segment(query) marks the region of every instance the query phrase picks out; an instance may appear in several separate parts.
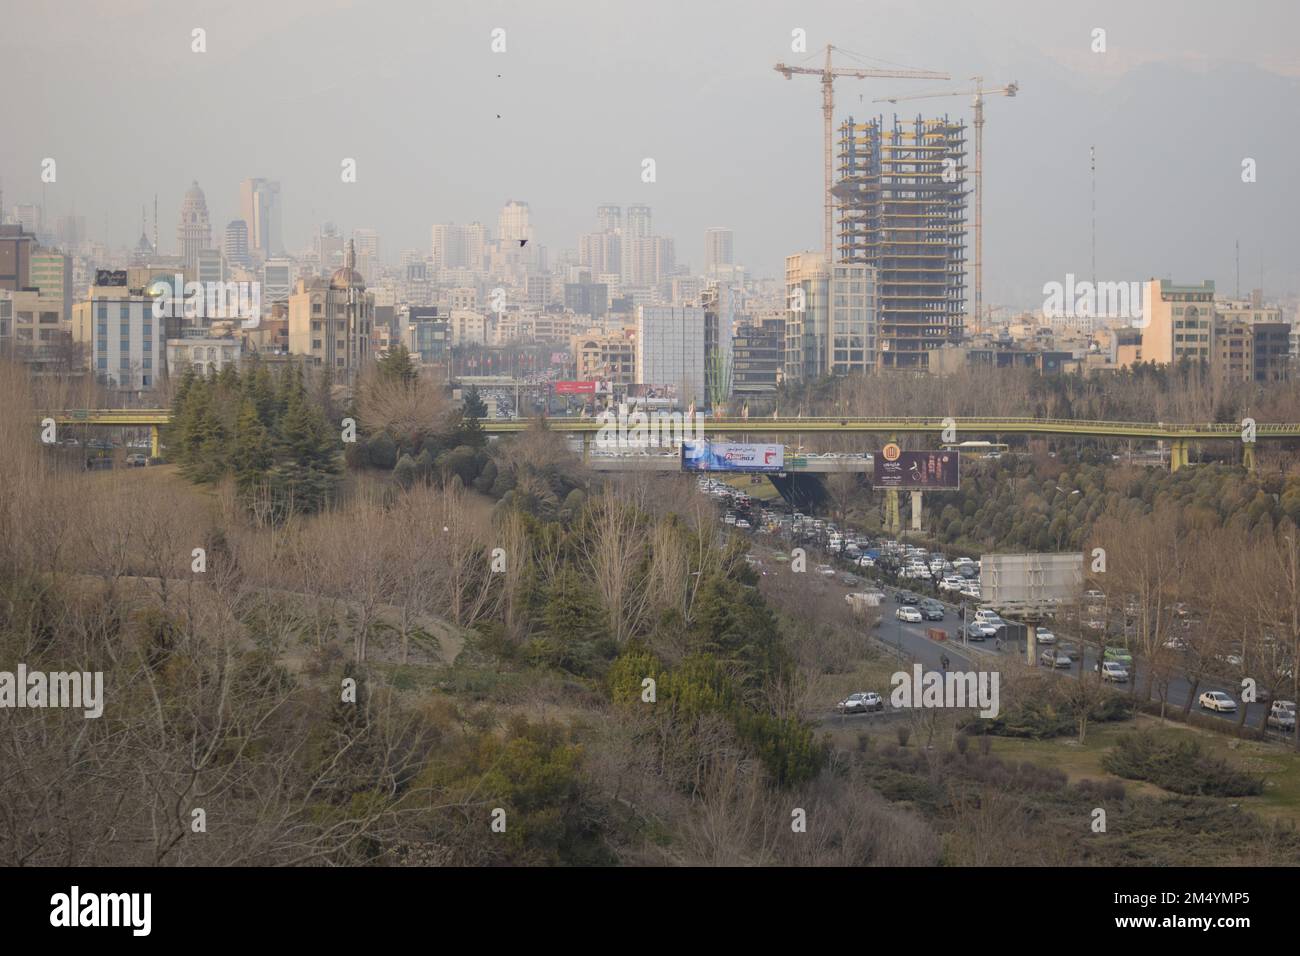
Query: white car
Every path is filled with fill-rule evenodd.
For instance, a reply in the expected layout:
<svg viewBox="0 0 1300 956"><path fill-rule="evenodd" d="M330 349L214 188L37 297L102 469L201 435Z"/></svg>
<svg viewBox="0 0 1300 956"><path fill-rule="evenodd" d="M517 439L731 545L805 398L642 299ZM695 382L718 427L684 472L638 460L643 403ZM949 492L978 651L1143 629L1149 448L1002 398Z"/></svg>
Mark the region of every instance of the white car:
<svg viewBox="0 0 1300 956"><path fill-rule="evenodd" d="M917 607L911 606L903 606L896 609L896 618L901 621L916 623L920 623L923 619L921 611Z"/></svg>
<svg viewBox="0 0 1300 956"><path fill-rule="evenodd" d="M844 714L874 711L882 711L885 703L879 694L872 692L858 692L851 695L838 703L837 708Z"/></svg>
<svg viewBox="0 0 1300 956"><path fill-rule="evenodd" d="M875 565L875 561L869 556L864 556L857 558L857 566L864 568L873 568Z"/></svg>
<svg viewBox="0 0 1300 956"><path fill-rule="evenodd" d="M822 564L824 565L816 565L815 572L823 576L830 577L835 576L836 572L831 566Z"/></svg>
<svg viewBox="0 0 1300 956"><path fill-rule="evenodd" d="M1056 637L1052 631L1040 627L1036 632L1036 641L1040 644L1048 645L1056 643Z"/></svg>
<svg viewBox="0 0 1300 956"><path fill-rule="evenodd" d="M1099 672L1103 680L1124 683L1128 681L1129 677L1129 672L1121 663L1114 661L1105 661L1093 666L1094 670Z"/></svg>
<svg viewBox="0 0 1300 956"><path fill-rule="evenodd" d="M1207 691L1199 696L1199 704L1202 709L1211 710L1221 713L1228 712L1236 712L1237 704L1230 696L1223 692L1215 691Z"/></svg>
<svg viewBox="0 0 1300 956"><path fill-rule="evenodd" d="M747 520L743 519L738 519L735 523L735 528L742 530L747 530L751 528L750 524Z"/></svg>

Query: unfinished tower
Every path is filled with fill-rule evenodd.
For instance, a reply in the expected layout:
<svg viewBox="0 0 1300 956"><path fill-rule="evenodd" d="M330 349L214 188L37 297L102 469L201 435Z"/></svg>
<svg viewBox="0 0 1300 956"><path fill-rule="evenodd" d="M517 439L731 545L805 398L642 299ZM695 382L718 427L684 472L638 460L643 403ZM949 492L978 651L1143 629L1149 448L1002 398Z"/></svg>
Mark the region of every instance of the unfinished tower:
<svg viewBox="0 0 1300 956"><path fill-rule="evenodd" d="M856 125L851 118L840 127L836 195L839 211L837 259L841 262L860 262L875 266L878 279L878 350L876 368L923 371L928 367L928 351L961 338L965 299L965 213L966 207L965 124L947 118L927 119L917 116L913 122L902 122L895 116L892 128L886 128L882 118Z"/></svg>

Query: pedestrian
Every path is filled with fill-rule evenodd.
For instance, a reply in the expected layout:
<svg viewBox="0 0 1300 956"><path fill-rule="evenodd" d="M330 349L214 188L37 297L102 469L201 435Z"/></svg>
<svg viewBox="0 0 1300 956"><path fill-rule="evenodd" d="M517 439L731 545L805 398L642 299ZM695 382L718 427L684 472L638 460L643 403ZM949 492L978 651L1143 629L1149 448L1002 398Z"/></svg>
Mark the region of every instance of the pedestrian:
<svg viewBox="0 0 1300 956"><path fill-rule="evenodd" d="M941 657L941 668L946 674L949 664L949 659L946 654Z"/></svg>
<svg viewBox="0 0 1300 956"><path fill-rule="evenodd" d="M1002 645L1002 640L1000 636L995 639L995 649L1000 652Z"/></svg>

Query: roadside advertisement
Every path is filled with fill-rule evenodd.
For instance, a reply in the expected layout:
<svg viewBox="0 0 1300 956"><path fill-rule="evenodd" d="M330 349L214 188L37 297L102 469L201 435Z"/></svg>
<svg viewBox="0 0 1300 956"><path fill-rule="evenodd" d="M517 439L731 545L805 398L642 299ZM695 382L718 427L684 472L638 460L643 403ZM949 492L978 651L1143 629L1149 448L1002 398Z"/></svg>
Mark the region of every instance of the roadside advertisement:
<svg viewBox="0 0 1300 956"><path fill-rule="evenodd" d="M958 451L903 451L896 443L889 443L874 458L873 485L878 488L909 490L956 490L960 489L959 456Z"/></svg>
<svg viewBox="0 0 1300 956"><path fill-rule="evenodd" d="M784 446L780 444L747 444L699 440L682 442L682 471L689 471L776 473L784 470Z"/></svg>
<svg viewBox="0 0 1300 956"><path fill-rule="evenodd" d="M634 399L660 400L675 403L677 399L677 389L675 385L628 384L627 388L627 398Z"/></svg>
<svg viewBox="0 0 1300 956"><path fill-rule="evenodd" d="M596 394L597 381L557 381L555 384L555 393L558 395L592 395Z"/></svg>

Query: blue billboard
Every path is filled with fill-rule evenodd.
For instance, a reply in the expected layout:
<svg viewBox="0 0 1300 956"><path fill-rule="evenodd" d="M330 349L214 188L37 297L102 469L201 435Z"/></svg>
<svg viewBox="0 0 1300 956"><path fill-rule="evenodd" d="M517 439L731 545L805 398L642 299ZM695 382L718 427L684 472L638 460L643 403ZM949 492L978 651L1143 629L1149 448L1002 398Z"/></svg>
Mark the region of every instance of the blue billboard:
<svg viewBox="0 0 1300 956"><path fill-rule="evenodd" d="M683 441L682 448L682 470L686 471L775 473L784 471L784 446L780 444L746 444L705 440Z"/></svg>

